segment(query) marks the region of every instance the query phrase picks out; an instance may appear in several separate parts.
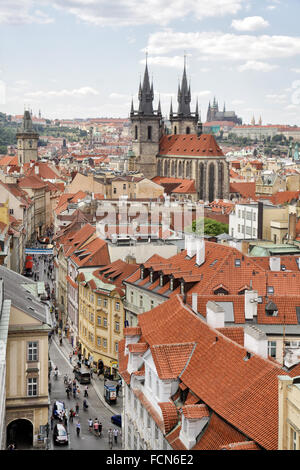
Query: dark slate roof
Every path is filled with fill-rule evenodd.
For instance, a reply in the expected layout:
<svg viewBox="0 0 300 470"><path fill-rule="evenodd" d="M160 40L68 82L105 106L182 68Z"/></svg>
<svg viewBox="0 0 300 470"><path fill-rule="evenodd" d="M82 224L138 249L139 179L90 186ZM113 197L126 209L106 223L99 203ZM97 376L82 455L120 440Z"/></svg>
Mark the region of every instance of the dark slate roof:
<svg viewBox="0 0 300 470"><path fill-rule="evenodd" d="M4 281L4 299L10 299L12 306L24 312L42 323L47 323L47 306L29 292L26 289L24 285L30 285L36 283L30 279L15 272L3 266L0 266L0 276Z"/></svg>

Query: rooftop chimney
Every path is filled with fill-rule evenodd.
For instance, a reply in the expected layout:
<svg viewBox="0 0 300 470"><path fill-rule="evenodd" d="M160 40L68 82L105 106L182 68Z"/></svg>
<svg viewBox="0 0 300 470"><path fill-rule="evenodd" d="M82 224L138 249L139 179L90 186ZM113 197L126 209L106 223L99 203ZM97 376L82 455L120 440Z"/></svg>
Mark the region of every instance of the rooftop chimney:
<svg viewBox="0 0 300 470"><path fill-rule="evenodd" d="M203 238L197 238L196 241L196 263L198 266L202 265L205 261L205 243Z"/></svg>
<svg viewBox="0 0 300 470"><path fill-rule="evenodd" d="M291 241L295 240L296 236L296 222L297 224L296 217L296 213L291 213L289 214L288 227L288 237L289 241Z"/></svg>
<svg viewBox="0 0 300 470"><path fill-rule="evenodd" d="M245 320L253 320L253 316L257 316L257 303L255 300L258 296L258 292L253 290L247 290L245 291L244 300L244 308Z"/></svg>
<svg viewBox="0 0 300 470"><path fill-rule="evenodd" d="M247 325L244 330L244 348L254 353L259 355L264 358L268 358L268 339L265 333L256 327L252 325Z"/></svg>
<svg viewBox="0 0 300 470"><path fill-rule="evenodd" d="M206 305L206 318L207 324L213 328L222 328L224 327L225 319L225 313L222 307L217 304L217 303L212 301L208 301Z"/></svg>
<svg viewBox="0 0 300 470"><path fill-rule="evenodd" d="M281 262L280 257L270 257L269 260L269 266L271 271L280 271L281 269Z"/></svg>

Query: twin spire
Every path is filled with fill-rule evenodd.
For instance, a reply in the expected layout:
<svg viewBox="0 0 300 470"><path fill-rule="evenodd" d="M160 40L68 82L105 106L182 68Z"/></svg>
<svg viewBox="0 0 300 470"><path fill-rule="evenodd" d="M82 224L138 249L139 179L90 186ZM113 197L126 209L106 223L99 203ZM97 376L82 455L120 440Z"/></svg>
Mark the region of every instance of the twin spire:
<svg viewBox="0 0 300 470"><path fill-rule="evenodd" d="M153 108L154 93L153 86L153 79L150 86L150 83L147 60L147 53L146 56L146 62L143 83L140 81L138 94L139 106L137 113L148 116L151 115L161 115L161 109L160 98L159 101L156 113ZM191 99L191 93L190 84L188 85L186 70L186 56L184 56L184 67L181 85L178 83L178 92L177 96L178 106L177 116L188 117L192 116L199 118L198 103L198 98L197 100L195 113L191 113L190 107ZM134 109L133 99L132 98L130 115L133 116L136 112ZM171 99L170 113L170 117L174 116L172 105L172 101Z"/></svg>

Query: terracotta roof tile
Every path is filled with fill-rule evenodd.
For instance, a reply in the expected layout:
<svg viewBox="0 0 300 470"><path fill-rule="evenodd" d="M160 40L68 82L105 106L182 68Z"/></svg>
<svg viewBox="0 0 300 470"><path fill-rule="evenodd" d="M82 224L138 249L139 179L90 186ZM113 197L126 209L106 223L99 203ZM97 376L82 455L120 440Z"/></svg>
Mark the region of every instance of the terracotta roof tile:
<svg viewBox="0 0 300 470"><path fill-rule="evenodd" d="M174 403L170 402L165 402L163 403L158 403L162 411L163 418L164 424L164 433L168 433L177 425L178 421L178 414L177 409Z"/></svg>
<svg viewBox="0 0 300 470"><path fill-rule="evenodd" d="M190 404L182 407L182 412L186 419L200 419L205 417L209 417L209 411L206 405L202 404Z"/></svg>
<svg viewBox="0 0 300 470"><path fill-rule="evenodd" d="M214 136L210 134L203 134L199 137L195 134L178 134L176 135L165 135L161 138L159 146L159 155L165 155L180 156L184 155L193 156L206 156L225 157L221 149L217 143Z"/></svg>

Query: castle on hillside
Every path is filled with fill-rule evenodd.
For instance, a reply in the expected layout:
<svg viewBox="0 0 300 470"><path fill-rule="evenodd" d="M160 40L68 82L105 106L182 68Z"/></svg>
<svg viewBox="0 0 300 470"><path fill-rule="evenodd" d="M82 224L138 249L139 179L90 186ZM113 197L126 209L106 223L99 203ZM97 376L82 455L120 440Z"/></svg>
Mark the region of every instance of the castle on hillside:
<svg viewBox="0 0 300 470"><path fill-rule="evenodd" d="M225 104L224 102L224 104L223 111L219 111L219 108L218 103L214 97L213 104L209 103L207 113L207 122L218 121L228 121L233 122L238 125L242 125L242 119L238 117L234 111L226 111Z"/></svg>

